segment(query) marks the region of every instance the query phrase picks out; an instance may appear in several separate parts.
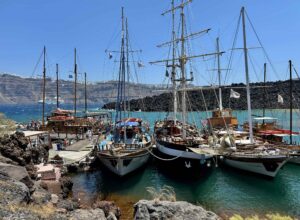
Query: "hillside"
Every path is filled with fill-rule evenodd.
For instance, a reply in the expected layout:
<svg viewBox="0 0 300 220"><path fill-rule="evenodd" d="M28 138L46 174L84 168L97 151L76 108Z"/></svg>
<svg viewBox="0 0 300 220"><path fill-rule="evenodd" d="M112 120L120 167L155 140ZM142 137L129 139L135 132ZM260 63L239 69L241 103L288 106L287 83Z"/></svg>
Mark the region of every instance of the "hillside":
<svg viewBox="0 0 300 220"><path fill-rule="evenodd" d="M272 109L289 108L289 81L279 81L277 82L266 82L266 93L265 100L263 95L264 93L263 83L251 83L251 101L253 109L262 109L265 103L266 108ZM163 94L152 96L148 96L144 98L131 100L130 105L132 110L136 111L140 109L143 111L172 111L173 107L173 98L171 93L163 93ZM223 103L223 107L230 107L233 109L240 110L247 109L246 90L245 84L233 84L222 89ZM196 111L201 111L205 110L205 105L202 96L201 91L192 91L188 93L189 110ZM216 96L219 91L210 90L203 90L204 100L209 111L219 106ZM293 84L294 108L299 108L298 104L300 100L299 98L300 90L300 81L294 79ZM233 88L236 92L240 93L240 99L235 99L233 98L229 99L230 95L230 88ZM283 104L277 102L278 93L285 99ZM103 107L111 109L116 105L113 103L108 103Z"/></svg>
<svg viewBox="0 0 300 220"><path fill-rule="evenodd" d="M30 78L25 78L13 75L7 74L0 74L0 104L24 104L37 103L42 97L42 79ZM87 88L88 94L88 103L96 103L100 105L104 103L111 102L115 100L117 89L117 81L109 81L107 82L97 82L92 84L88 84ZM129 96L131 99L135 99L147 96L158 95L159 93L157 87L153 85L141 84L129 84ZM59 82L60 96L64 99L66 103L73 103L74 85L74 81L67 81L63 80ZM50 78L46 80L46 97L53 98L56 96L56 81L52 80ZM83 103L84 97L84 84L78 84L77 94L79 102Z"/></svg>

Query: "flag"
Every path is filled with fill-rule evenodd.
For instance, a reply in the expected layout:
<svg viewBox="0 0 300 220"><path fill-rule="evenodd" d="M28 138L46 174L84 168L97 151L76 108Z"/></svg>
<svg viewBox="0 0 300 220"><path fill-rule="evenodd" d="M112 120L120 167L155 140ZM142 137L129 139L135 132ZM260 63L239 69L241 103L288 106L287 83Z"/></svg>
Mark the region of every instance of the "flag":
<svg viewBox="0 0 300 220"><path fill-rule="evenodd" d="M70 74L69 77L71 80L73 77L73 75Z"/></svg>
<svg viewBox="0 0 300 220"><path fill-rule="evenodd" d="M240 93L237 92L232 89L230 91L230 98L232 98L239 99L240 97Z"/></svg>
<svg viewBox="0 0 300 220"><path fill-rule="evenodd" d="M140 61L139 63L138 61L138 67L141 68L146 66Z"/></svg>
<svg viewBox="0 0 300 220"><path fill-rule="evenodd" d="M202 120L201 119L201 123L203 127L206 127L208 124L208 120L206 119Z"/></svg>
<svg viewBox="0 0 300 220"><path fill-rule="evenodd" d="M112 59L113 57L112 53L110 51L109 55L109 59Z"/></svg>
<svg viewBox="0 0 300 220"><path fill-rule="evenodd" d="M283 104L284 102L283 97L282 96L278 94L278 103Z"/></svg>

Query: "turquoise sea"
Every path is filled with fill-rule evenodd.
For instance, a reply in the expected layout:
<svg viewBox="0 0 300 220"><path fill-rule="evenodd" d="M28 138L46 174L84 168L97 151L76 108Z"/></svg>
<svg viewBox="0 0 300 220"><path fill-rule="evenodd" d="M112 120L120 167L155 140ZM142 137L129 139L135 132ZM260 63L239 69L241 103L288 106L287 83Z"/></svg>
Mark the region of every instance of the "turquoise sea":
<svg viewBox="0 0 300 220"><path fill-rule="evenodd" d="M275 213L287 214L300 219L300 166L288 164L279 172L275 179L271 180L239 171L226 167L214 167L210 172L203 176L190 178L181 174L168 173L163 167L157 165L154 159L149 163L145 169L139 171L133 175L120 179L107 173L101 169L97 171L77 174L72 176L74 183L74 196L89 203L95 198L110 199L115 200L120 207L124 215L130 216L132 211L131 207L137 200L150 197L146 190L146 187L153 187L158 189L166 185L174 187L176 194L177 200L184 200L201 205L219 214L224 217L237 213L244 215ZM19 122L41 119L41 106L37 105L0 105L0 112L5 113L7 117L11 118ZM289 110L267 110L266 115L278 118L278 123L287 129L289 126ZM155 120L166 117L166 113L162 113L156 112L152 113L138 112L133 112L131 116L137 116L145 118L152 126ZM190 113L190 120L195 121L197 125L206 117L206 113L202 112L200 113ZM294 131L299 131L300 125L299 120L300 112L295 110L293 116ZM247 111L237 111L233 113L238 117L240 122L246 121L247 115ZM262 110L254 110L253 115L262 115ZM56 106L47 106L47 113ZM99 106L91 106L92 110ZM65 106L70 108L73 106Z"/></svg>

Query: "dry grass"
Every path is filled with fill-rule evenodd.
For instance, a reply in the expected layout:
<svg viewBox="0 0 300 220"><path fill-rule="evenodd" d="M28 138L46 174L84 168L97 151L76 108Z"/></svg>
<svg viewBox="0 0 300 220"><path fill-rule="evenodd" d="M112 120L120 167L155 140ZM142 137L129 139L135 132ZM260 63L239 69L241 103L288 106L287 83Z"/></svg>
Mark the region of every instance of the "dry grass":
<svg viewBox="0 0 300 220"><path fill-rule="evenodd" d="M245 218L239 215L237 215L237 214L229 218L229 220L296 220L289 216L283 216L277 213L278 214L268 214L263 217L260 217L256 215L249 217L245 217Z"/></svg>
<svg viewBox="0 0 300 220"><path fill-rule="evenodd" d="M159 189L155 189L154 187L147 187L146 189L147 191L150 195L152 199L152 200L159 201L168 201L175 202L176 200L176 194L173 187L165 185L163 187Z"/></svg>
<svg viewBox="0 0 300 220"><path fill-rule="evenodd" d="M16 126L15 122L9 119L7 119L3 113L0 113L0 137L6 134L11 134L14 130L15 132Z"/></svg>
<svg viewBox="0 0 300 220"><path fill-rule="evenodd" d="M55 214L55 208L52 204L48 203L50 204L40 205L36 205L32 204L26 205L27 204L21 205L11 204L7 206L6 205L6 209L12 212L29 212L33 214L39 216L37 217L44 219L48 219L54 212Z"/></svg>

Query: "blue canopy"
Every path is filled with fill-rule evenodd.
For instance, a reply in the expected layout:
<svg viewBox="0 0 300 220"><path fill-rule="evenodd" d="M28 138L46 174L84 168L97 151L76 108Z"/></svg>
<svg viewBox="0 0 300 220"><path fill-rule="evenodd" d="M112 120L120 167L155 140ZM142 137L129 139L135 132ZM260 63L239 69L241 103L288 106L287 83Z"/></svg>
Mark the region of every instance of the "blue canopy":
<svg viewBox="0 0 300 220"><path fill-rule="evenodd" d="M120 122L116 124L118 125L116 126L121 126L119 127L126 126L139 126L139 123L137 122Z"/></svg>

